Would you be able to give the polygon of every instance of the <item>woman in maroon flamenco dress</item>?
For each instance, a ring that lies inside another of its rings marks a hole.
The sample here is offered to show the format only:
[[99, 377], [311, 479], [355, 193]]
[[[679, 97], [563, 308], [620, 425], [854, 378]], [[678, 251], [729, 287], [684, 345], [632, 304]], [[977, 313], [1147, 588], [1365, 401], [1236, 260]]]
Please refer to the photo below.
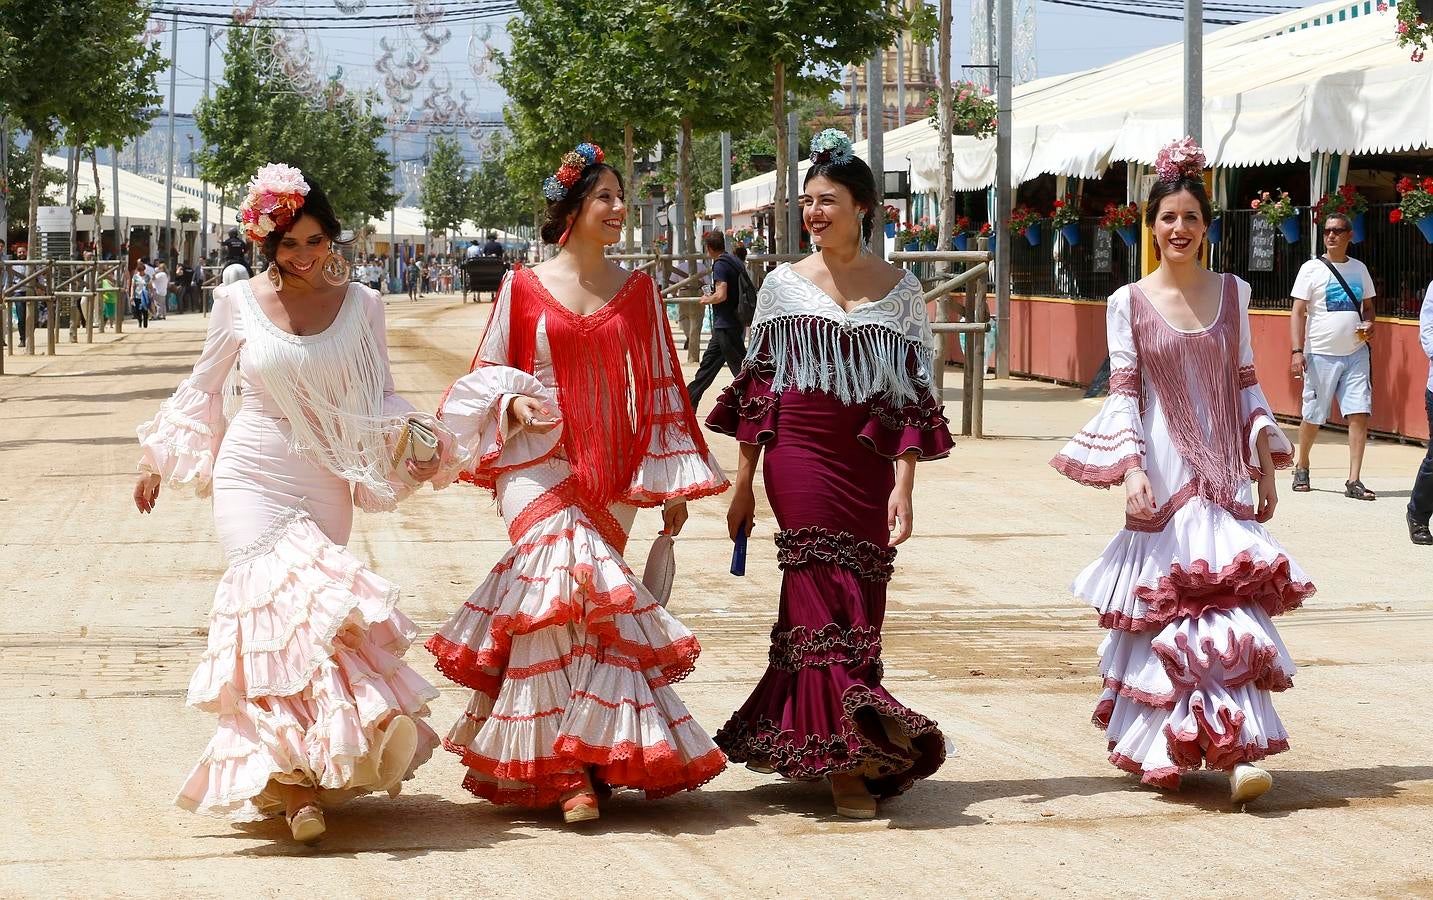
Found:
[[880, 206], [871, 169], [852, 153], [846, 135], [829, 130], [816, 137], [801, 200], [805, 225], [820, 253], [773, 271], [763, 283], [752, 328], [752, 346], [739, 376], [721, 396], [706, 424], [741, 441], [740, 465], [728, 519], [732, 537], [753, 527], [755, 469], [764, 449], [763, 484], [780, 529], [775, 537], [783, 580], [768, 669], [749, 698], [714, 738], [726, 755], [754, 770], [802, 780], [829, 779], [838, 815], [873, 819], [877, 799], [896, 796], [943, 764], [946, 744], [935, 722], [903, 706], [883, 688], [880, 637], [896, 546], [910, 536], [915, 462], [945, 457], [953, 446], [946, 420], [930, 386], [933, 340], [919, 281], [862, 250]]

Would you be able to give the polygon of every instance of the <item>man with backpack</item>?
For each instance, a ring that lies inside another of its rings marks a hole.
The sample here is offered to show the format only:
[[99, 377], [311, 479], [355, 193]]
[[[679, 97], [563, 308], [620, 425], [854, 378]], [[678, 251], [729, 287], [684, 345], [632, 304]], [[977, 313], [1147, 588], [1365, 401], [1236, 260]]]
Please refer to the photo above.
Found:
[[713, 318], [712, 335], [693, 378], [686, 388], [694, 410], [702, 395], [712, 384], [723, 363], [736, 375], [746, 354], [743, 331], [751, 321], [755, 308], [755, 290], [743, 264], [732, 254], [725, 251], [725, 236], [716, 231], [705, 234], [704, 243], [707, 254], [712, 260], [712, 290], [701, 297], [701, 304], [711, 307]]
[[1323, 224], [1326, 254], [1303, 263], [1291, 291], [1293, 301], [1290, 322], [1292, 348], [1290, 371], [1294, 378], [1303, 381], [1302, 414], [1292, 488], [1297, 493], [1310, 491], [1310, 451], [1320, 428], [1327, 421], [1335, 398], [1348, 427], [1350, 465], [1344, 493], [1348, 497], [1372, 502], [1377, 496], [1361, 482], [1361, 469], [1372, 405], [1371, 354], [1369, 344], [1374, 325], [1374, 284], [1365, 264], [1348, 256], [1352, 227], [1349, 218], [1339, 213], [1330, 213]]

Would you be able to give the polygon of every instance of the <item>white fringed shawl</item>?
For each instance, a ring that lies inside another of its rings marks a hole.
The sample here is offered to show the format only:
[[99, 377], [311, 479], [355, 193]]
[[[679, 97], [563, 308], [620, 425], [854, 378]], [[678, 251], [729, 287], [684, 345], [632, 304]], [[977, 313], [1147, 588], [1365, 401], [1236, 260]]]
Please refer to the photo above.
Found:
[[882, 395], [905, 402], [917, 402], [931, 390], [934, 342], [920, 283], [909, 271], [885, 298], [863, 304], [846, 313], [829, 295], [785, 263], [768, 275], [759, 291], [747, 363], [772, 371], [772, 392], [779, 393], [789, 388], [826, 391], [846, 403], [863, 402]]
[[352, 285], [334, 322], [321, 334], [300, 336], [287, 333], [273, 324], [259, 307], [248, 282], [242, 282], [245, 342], [241, 363], [247, 376], [261, 381], [265, 392], [290, 424], [290, 447], [339, 477], [368, 488], [380, 500], [389, 501], [395, 498], [394, 487], [385, 479], [389, 466], [382, 411], [388, 366], [360, 299], [354, 299]]

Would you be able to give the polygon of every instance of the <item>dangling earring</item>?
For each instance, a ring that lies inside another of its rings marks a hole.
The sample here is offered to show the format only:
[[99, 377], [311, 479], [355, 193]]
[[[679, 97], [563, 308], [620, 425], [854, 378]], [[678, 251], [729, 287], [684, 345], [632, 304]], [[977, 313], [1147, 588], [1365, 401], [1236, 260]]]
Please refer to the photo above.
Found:
[[326, 283], [335, 286], [347, 284], [350, 280], [350, 268], [348, 264], [338, 253], [331, 251], [329, 256], [321, 270], [322, 275]]
[[[563, 247], [567, 242], [573, 229], [573, 224], [571, 221], [559, 238], [557, 243], [559, 247]], [[575, 217], [573, 221], [575, 223]]]
[[282, 274], [277, 263], [271, 263], [267, 271], [267, 275], [276, 292], [283, 290], [283, 281]]

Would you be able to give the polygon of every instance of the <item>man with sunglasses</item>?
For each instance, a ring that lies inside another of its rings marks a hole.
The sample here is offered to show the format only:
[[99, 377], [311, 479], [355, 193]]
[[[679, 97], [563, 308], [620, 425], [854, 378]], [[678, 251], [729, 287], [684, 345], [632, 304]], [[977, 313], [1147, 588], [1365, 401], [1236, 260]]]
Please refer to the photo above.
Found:
[[1310, 491], [1309, 456], [1320, 427], [1327, 422], [1334, 399], [1348, 425], [1350, 464], [1344, 495], [1359, 500], [1374, 501], [1377, 495], [1361, 482], [1361, 469], [1372, 405], [1371, 351], [1368, 344], [1374, 327], [1374, 285], [1366, 265], [1348, 256], [1352, 227], [1348, 217], [1336, 213], [1328, 215], [1324, 223], [1324, 255], [1303, 263], [1292, 288], [1291, 341], [1291, 375], [1303, 381], [1302, 414], [1292, 489], [1296, 492]]

